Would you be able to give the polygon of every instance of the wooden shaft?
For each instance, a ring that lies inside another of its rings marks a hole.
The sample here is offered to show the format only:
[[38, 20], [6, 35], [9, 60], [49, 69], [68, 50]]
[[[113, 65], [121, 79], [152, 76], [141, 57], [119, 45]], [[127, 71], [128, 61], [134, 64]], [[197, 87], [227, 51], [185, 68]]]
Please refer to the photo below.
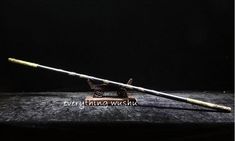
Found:
[[214, 104], [213, 103], [205, 102], [199, 100], [188, 98], [177, 96], [162, 92], [154, 90], [148, 89], [141, 87], [131, 85], [118, 82], [112, 81], [105, 79], [100, 78], [74, 72], [64, 70], [50, 67], [38, 64], [20, 60], [12, 58], [8, 58], [9, 61], [15, 63], [32, 67], [36, 68], [40, 68], [58, 72], [63, 73], [65, 73], [72, 76], [77, 76], [81, 78], [93, 80], [102, 82], [107, 84], [114, 85], [129, 89], [139, 91], [153, 95], [167, 98], [179, 101], [197, 105], [214, 109], [229, 112], [231, 112], [231, 108], [226, 106]]

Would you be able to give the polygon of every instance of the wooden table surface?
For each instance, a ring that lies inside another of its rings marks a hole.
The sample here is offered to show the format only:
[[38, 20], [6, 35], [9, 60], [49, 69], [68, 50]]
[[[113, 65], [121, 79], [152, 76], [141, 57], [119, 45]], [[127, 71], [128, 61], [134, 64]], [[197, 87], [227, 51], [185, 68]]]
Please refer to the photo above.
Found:
[[[63, 135], [65, 128], [75, 128], [77, 137], [77, 131], [84, 133], [101, 134], [104, 132], [108, 132], [115, 135], [120, 132], [123, 133], [133, 131], [137, 137], [141, 135], [162, 137], [166, 139], [179, 140], [183, 137], [191, 140], [204, 138], [207, 140], [208, 138], [212, 139], [221, 138], [229, 140], [233, 138], [234, 112], [234, 97], [233, 93], [219, 92], [182, 92], [167, 92], [179, 96], [194, 98], [205, 101], [225, 105], [233, 108], [231, 113], [220, 112], [199, 106], [150, 95], [142, 93], [134, 92], [130, 94], [137, 99], [138, 105], [126, 106], [84, 106], [83, 103], [86, 96], [92, 95], [92, 92], [37, 92], [5, 93], [0, 93], [0, 117], [1, 132], [12, 132], [12, 130], [25, 132], [25, 127], [29, 133], [34, 129], [46, 129], [46, 131], [51, 128], [55, 131]], [[113, 95], [115, 92], [107, 92], [108, 95]], [[58, 132], [59, 128], [63, 130]]]

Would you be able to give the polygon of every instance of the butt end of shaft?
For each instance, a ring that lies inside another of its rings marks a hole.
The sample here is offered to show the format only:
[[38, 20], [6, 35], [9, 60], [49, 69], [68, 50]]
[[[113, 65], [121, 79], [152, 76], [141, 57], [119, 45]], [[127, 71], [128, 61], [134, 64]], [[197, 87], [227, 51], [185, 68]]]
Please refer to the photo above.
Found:
[[198, 105], [214, 109], [221, 111], [227, 112], [231, 112], [232, 111], [231, 107], [229, 107], [221, 105], [210, 103], [208, 102], [204, 102], [199, 100], [188, 98], [187, 99], [187, 100], [189, 103]]
[[12, 63], [23, 65], [35, 68], [39, 67], [38, 66], [38, 64], [25, 61], [13, 58], [8, 58], [8, 61]]

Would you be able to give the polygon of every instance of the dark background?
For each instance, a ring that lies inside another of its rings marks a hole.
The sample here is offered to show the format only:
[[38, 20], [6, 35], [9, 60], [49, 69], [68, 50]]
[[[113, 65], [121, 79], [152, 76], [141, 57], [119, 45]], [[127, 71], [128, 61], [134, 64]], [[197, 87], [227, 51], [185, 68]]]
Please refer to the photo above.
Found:
[[[123, 0], [119, 1], [111, 0], [38, 0], [33, 1], [3, 0], [1, 4], [0, 41], [0, 92], [10, 91], [15, 92], [40, 91], [86, 91], [90, 90], [85, 80], [43, 70], [39, 70], [9, 63], [6, 58], [12, 57], [54, 67], [95, 76], [125, 83], [131, 76], [134, 80], [134, 85], [165, 91], [175, 90], [210, 91], [233, 91], [234, 69], [234, 0], [139, 0]], [[127, 139], [122, 135], [127, 135], [130, 139], [143, 137], [147, 139], [160, 138], [176, 140], [233, 140], [233, 124], [199, 124], [191, 125], [177, 124], [168, 125], [164, 122], [166, 117], [161, 125], [152, 124], [148, 126], [144, 124], [139, 126], [128, 123], [123, 125], [103, 124], [86, 124], [82, 126], [71, 121], [71, 125], [58, 122], [55, 126], [46, 123], [44, 128], [37, 128], [36, 122], [30, 123], [29, 128], [25, 128], [26, 123], [22, 123], [18, 126], [13, 122], [0, 123], [0, 133], [8, 138], [18, 138], [22, 136], [33, 139], [35, 134], [39, 137], [46, 135], [57, 139], [73, 137], [77, 139], [84, 137], [98, 139], [96, 138], [106, 139], [108, 134], [116, 138]]]
[[234, 57], [233, 44], [233, 27], [234, 23], [233, 14], [233, 0], [194, 0], [190, 1], [186, 0], [177, 1], [173, 0], [148, 0], [140, 1], [123, 0], [119, 1], [103, 0], [98, 1], [90, 0], [65, 1], [55, 0], [26, 1], [10, 0], [4, 0], [2, 5], [1, 16], [1, 34], [0, 61], [1, 65], [0, 76], [0, 91], [88, 91], [89, 89], [84, 80], [79, 79], [41, 70], [36, 70], [22, 66], [8, 63], [7, 58], [12, 57], [64, 69], [121, 82], [125, 82], [132, 76], [135, 85], [151, 88], [158, 90], [217, 90], [222, 91], [233, 90], [233, 82], [234, 74], [233, 61]]

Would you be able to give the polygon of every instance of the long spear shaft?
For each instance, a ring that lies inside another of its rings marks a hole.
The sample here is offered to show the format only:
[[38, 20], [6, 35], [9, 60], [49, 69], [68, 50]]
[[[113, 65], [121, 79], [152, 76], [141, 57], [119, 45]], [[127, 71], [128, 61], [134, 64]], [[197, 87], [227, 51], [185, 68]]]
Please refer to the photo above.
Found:
[[21, 60], [12, 58], [8, 58], [8, 59], [10, 62], [28, 66], [35, 68], [40, 68], [50, 70], [67, 74], [72, 76], [76, 76], [84, 79], [88, 79], [102, 82], [106, 84], [109, 84], [119, 86], [125, 88], [142, 92], [157, 96], [164, 97], [166, 98], [175, 100], [188, 103], [197, 105], [214, 109], [227, 112], [231, 112], [231, 108], [226, 106], [215, 104], [198, 100], [190, 98], [188, 98], [177, 96], [170, 94], [158, 91], [145, 88], [131, 85], [113, 81], [96, 77], [74, 72], [64, 70], [46, 66], [34, 63]]

